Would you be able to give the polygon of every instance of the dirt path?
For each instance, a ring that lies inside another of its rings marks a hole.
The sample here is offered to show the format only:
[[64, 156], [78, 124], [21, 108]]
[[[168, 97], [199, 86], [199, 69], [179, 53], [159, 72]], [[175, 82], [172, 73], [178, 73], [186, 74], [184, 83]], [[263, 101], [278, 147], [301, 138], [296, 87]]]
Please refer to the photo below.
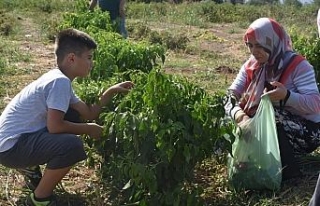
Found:
[[[20, 74], [15, 78], [24, 83], [13, 89], [17, 91], [47, 71], [55, 66], [54, 47], [54, 43], [43, 43], [43, 36], [39, 27], [31, 18], [25, 17], [19, 17], [21, 27], [17, 38], [14, 42], [22, 53], [30, 54], [31, 58], [29, 62], [20, 61], [15, 64], [19, 68], [26, 68], [29, 72], [25, 74]], [[63, 202], [67, 205], [78, 205], [76, 206], [87, 205], [106, 206], [108, 201], [107, 192], [102, 188], [94, 168], [88, 168], [84, 162], [81, 162], [71, 170], [69, 174], [64, 178], [61, 184], [56, 191], [59, 196], [59, 200]], [[199, 45], [201, 49], [212, 53], [217, 52], [222, 55], [232, 55], [238, 58], [242, 59], [244, 54], [239, 42], [231, 39], [240, 39], [242, 31], [230, 33], [227, 37], [224, 35], [233, 29], [229, 26], [216, 26], [209, 29], [199, 29], [194, 27], [190, 27], [190, 38]], [[23, 188], [24, 182], [23, 177], [14, 170], [0, 166], [0, 206], [9, 205], [19, 205], [31, 191]], [[167, 73], [173, 73], [182, 72], [186, 75], [194, 73], [194, 68], [185, 68], [183, 71], [175, 69], [167, 68]], [[219, 71], [228, 74], [233, 73], [226, 67], [221, 67]], [[194, 58], [197, 62], [201, 57], [195, 55], [193, 56], [186, 54], [185, 58], [190, 59]], [[162, 25], [167, 29], [169, 25]], [[182, 29], [175, 26], [173, 27], [176, 29]], [[209, 180], [208, 176], [202, 176]], [[201, 70], [197, 68], [197, 73]], [[206, 68], [202, 70], [206, 73]]]
[[21, 28], [19, 35], [21, 39], [17, 43], [19, 46], [19, 50], [26, 53], [31, 54], [32, 57], [31, 62], [26, 65], [20, 65], [30, 69], [37, 74], [41, 74], [47, 71], [55, 66], [54, 43], [50, 43], [44, 44], [42, 40], [42, 34], [41, 30], [38, 25], [33, 22], [33, 20], [27, 17], [22, 17], [24, 18], [20, 18]]

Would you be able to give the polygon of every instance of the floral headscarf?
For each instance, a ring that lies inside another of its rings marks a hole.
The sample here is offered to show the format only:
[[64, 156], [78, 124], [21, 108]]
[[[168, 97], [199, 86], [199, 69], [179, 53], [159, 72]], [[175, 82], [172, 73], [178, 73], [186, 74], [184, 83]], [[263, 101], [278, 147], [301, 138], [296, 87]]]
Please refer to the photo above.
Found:
[[269, 57], [268, 62], [263, 64], [259, 64], [252, 54], [248, 61], [244, 64], [247, 74], [251, 74], [251, 79], [247, 77], [246, 91], [241, 101], [240, 105], [244, 111], [250, 116], [253, 116], [260, 101], [260, 96], [262, 95], [265, 85], [265, 81], [278, 81], [283, 71], [283, 64], [286, 52], [291, 51], [292, 53], [292, 44], [291, 40], [289, 36], [284, 29], [279, 23], [272, 19], [268, 18], [259, 18], [252, 23], [247, 30], [244, 36], [244, 41], [246, 42], [250, 39], [254, 39], [269, 53]]

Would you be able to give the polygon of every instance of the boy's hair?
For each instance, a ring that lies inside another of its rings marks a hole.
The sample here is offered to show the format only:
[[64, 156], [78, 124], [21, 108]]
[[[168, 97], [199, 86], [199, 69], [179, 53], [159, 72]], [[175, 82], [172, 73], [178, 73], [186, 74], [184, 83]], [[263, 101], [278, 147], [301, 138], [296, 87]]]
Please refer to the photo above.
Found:
[[76, 54], [77, 56], [81, 55], [84, 51], [98, 48], [96, 43], [87, 33], [80, 31], [76, 29], [70, 28], [71, 29], [67, 29], [60, 31], [56, 37], [55, 44], [55, 53], [57, 60], [59, 64], [67, 54], [72, 53]]

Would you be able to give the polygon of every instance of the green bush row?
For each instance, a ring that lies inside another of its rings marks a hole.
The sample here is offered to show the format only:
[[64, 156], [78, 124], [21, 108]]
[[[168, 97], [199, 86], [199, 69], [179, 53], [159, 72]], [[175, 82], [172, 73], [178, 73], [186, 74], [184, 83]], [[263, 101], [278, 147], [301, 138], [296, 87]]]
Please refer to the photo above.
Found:
[[[129, 79], [135, 82], [135, 88], [125, 96], [117, 96], [112, 103], [104, 111], [100, 117], [100, 123], [105, 126], [104, 134], [101, 140], [94, 142], [86, 138], [86, 142], [94, 148], [102, 158], [100, 162], [101, 168], [100, 172], [105, 181], [114, 188], [113, 204], [120, 204], [139, 203], [139, 205], [202, 205], [201, 193], [203, 188], [192, 185], [194, 170], [197, 164], [210, 157], [215, 158], [213, 149], [219, 146], [222, 151], [226, 151], [232, 146], [222, 136], [227, 133], [231, 134], [232, 126], [224, 124], [224, 100], [221, 94], [209, 95], [202, 89], [184, 79], [162, 73], [154, 68], [150, 73], [136, 72], [129, 75]], [[78, 85], [77, 94], [84, 99], [90, 98], [90, 101], [95, 101], [95, 93], [101, 92], [106, 87], [114, 82], [124, 80], [125, 76], [118, 73], [108, 80], [88, 82]], [[89, 156], [89, 162], [98, 162]]]
[[302, 36], [300, 32], [297, 32], [295, 28], [292, 28], [290, 31], [291, 36], [294, 49], [299, 53], [303, 55], [309, 61], [311, 65], [313, 65], [316, 75], [316, 81], [318, 82], [318, 86], [320, 90], [320, 87], [319, 83], [320, 81], [320, 39], [317, 32], [312, 33], [307, 36], [303, 35]]
[[[60, 28], [73, 27], [86, 31], [96, 40], [99, 46], [94, 58], [95, 65], [89, 78], [76, 80], [75, 85], [77, 93], [85, 102], [92, 103], [97, 101], [97, 95], [110, 85], [118, 81], [130, 80], [134, 82], [135, 86], [130, 93], [125, 96], [116, 96], [100, 117], [99, 123], [106, 127], [101, 141], [93, 142], [89, 138], [85, 138], [86, 143], [91, 146], [101, 157], [101, 173], [107, 184], [111, 184], [117, 193], [112, 201], [115, 205], [133, 203], [141, 205], [202, 205], [201, 195], [202, 189], [191, 184], [195, 166], [205, 159], [213, 155], [214, 148], [218, 143], [230, 147], [223, 137], [223, 133], [230, 132], [230, 128], [224, 126], [222, 122], [224, 117], [224, 102], [223, 95], [209, 95], [202, 89], [184, 79], [162, 73], [158, 62], [164, 62], [164, 48], [157, 44], [151, 45], [145, 42], [134, 43], [124, 39], [119, 35], [112, 31], [112, 27], [104, 26], [108, 21], [101, 12], [93, 13], [84, 11], [75, 13], [66, 14]], [[89, 154], [89, 162], [100, 161]]]
[[[316, 26], [316, 18], [318, 6], [311, 4], [300, 7], [277, 4], [270, 4], [257, 6], [253, 5], [241, 4], [234, 5], [229, 3], [217, 4], [211, 1], [201, 1], [203, 2], [185, 3], [177, 5], [166, 3], [152, 3], [148, 4], [140, 3], [132, 3], [127, 6], [127, 12], [128, 18], [135, 19], [146, 19], [151, 20], [164, 19], [168, 22], [199, 26], [200, 25], [209, 23], [237, 23], [245, 27], [254, 20], [260, 17], [269, 17], [275, 19], [283, 24], [292, 25], [299, 25], [304, 27], [309, 26]], [[305, 21], [301, 21], [302, 18]]]

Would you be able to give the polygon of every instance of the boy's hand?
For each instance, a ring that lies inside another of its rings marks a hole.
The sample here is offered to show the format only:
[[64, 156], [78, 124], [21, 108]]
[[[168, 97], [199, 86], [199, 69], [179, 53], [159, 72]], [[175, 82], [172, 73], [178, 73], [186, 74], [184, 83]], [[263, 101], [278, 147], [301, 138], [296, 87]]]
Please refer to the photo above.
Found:
[[[108, 104], [111, 100], [115, 94], [120, 93], [127, 93], [133, 88], [134, 84], [130, 81], [126, 81], [114, 85], [108, 88], [101, 96], [98, 103], [93, 106], [95, 106], [94, 108], [96, 109], [91, 109], [91, 111], [95, 111], [92, 113], [94, 113], [93, 118], [90, 119], [95, 119], [98, 117], [102, 110], [102, 107]], [[79, 109], [80, 111], [82, 110], [80, 109]], [[89, 111], [88, 113], [90, 113]]]
[[125, 93], [129, 92], [129, 90], [133, 88], [134, 84], [130, 81], [124, 81], [126, 82], [122, 82], [117, 84], [110, 87], [109, 90], [110, 90], [114, 93]]
[[103, 127], [95, 123], [88, 123], [89, 129], [88, 134], [91, 138], [98, 139], [102, 136], [103, 128]]

